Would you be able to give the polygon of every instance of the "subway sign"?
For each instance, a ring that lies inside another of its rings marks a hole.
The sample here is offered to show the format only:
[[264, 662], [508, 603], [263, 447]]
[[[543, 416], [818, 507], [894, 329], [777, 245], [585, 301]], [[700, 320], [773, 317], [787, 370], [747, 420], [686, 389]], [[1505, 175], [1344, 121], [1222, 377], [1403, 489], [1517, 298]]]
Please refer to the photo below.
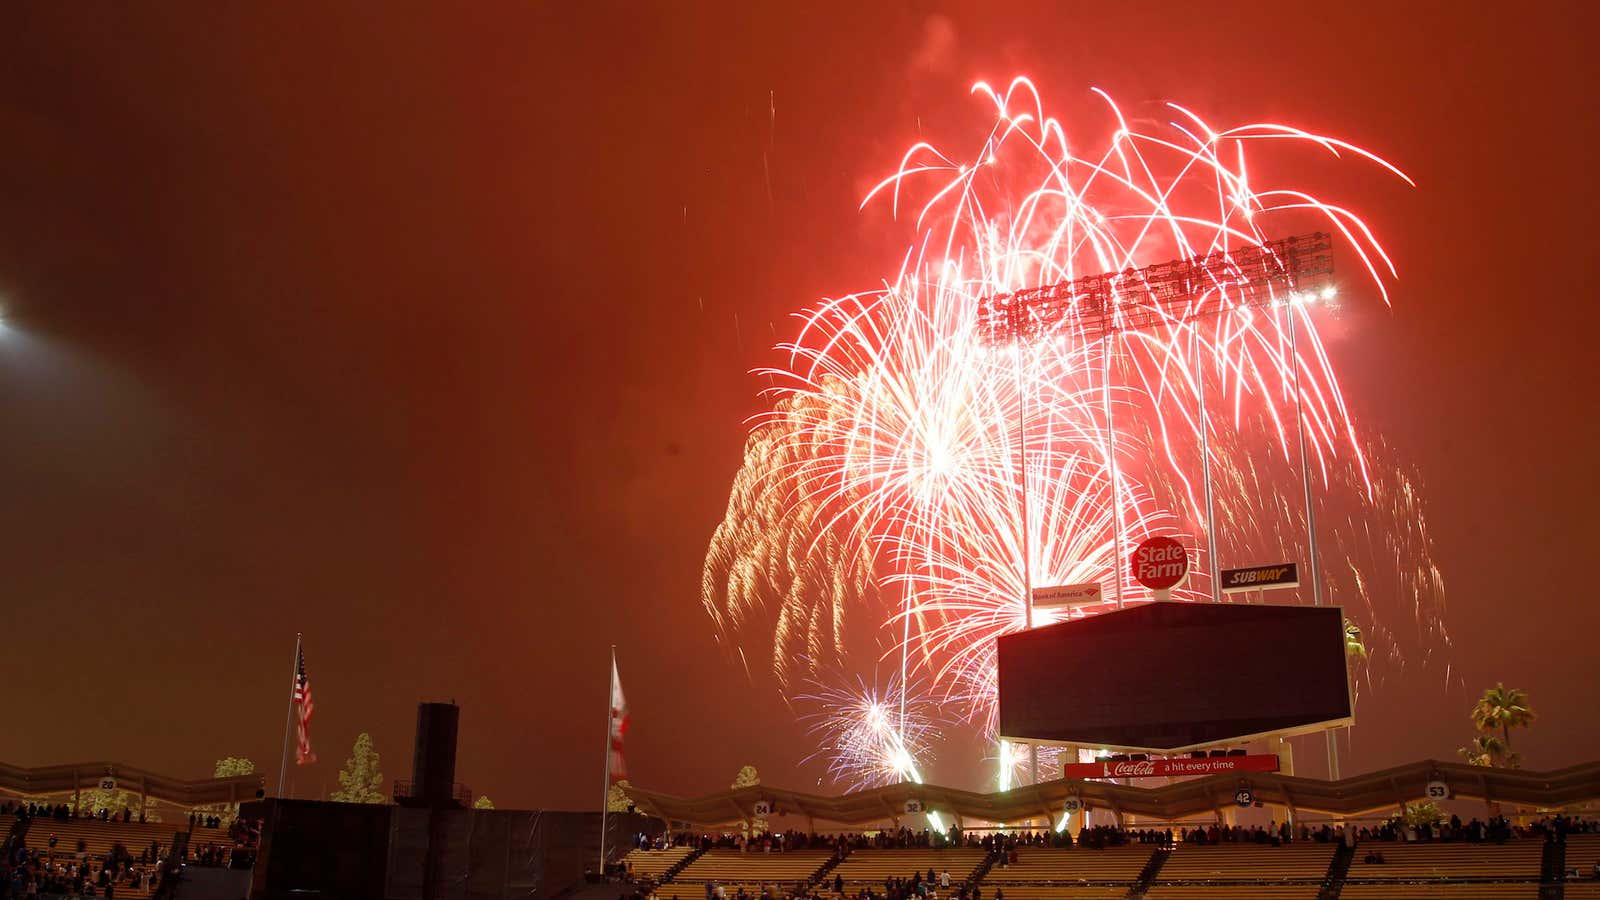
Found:
[[1297, 587], [1299, 583], [1296, 563], [1283, 563], [1274, 565], [1222, 570], [1220, 573], [1222, 593], [1234, 593], [1247, 591]]

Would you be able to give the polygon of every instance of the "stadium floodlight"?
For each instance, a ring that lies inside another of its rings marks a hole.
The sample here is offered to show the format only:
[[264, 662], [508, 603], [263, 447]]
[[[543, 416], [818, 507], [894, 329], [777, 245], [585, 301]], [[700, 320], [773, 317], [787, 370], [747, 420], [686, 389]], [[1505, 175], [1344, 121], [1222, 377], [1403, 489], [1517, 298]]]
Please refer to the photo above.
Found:
[[1317, 297], [1332, 299], [1335, 290], [1328, 280], [1333, 270], [1331, 235], [1319, 232], [1274, 240], [1227, 251], [1218, 251], [1139, 268], [1093, 275], [979, 299], [978, 339], [988, 345], [1026, 343], [1066, 336], [1092, 342], [1115, 332], [1181, 325], [1205, 317], [1270, 306], [1276, 301], [1306, 302]]

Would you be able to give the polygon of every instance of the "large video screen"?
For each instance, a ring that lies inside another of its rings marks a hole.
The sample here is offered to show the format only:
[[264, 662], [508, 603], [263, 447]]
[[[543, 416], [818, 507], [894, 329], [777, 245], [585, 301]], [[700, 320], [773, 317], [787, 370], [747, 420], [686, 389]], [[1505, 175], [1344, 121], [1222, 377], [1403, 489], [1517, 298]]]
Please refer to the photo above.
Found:
[[1009, 739], [1063, 742], [1112, 748], [1175, 750], [1350, 718], [1341, 608], [1208, 603], [1158, 602], [1005, 636], [998, 641], [1000, 735]]

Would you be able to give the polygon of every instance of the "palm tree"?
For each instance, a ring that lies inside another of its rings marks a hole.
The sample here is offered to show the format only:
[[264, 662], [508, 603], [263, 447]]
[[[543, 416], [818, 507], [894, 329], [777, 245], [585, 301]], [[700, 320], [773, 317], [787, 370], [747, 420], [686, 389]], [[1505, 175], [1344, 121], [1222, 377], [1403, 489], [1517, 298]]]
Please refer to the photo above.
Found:
[[1495, 687], [1487, 689], [1471, 710], [1470, 714], [1476, 727], [1486, 733], [1500, 729], [1505, 752], [1509, 754], [1511, 745], [1508, 731], [1512, 727], [1527, 727], [1535, 720], [1535, 714], [1529, 705], [1527, 693], [1517, 688], [1506, 688], [1503, 683], [1498, 683]]
[[1366, 658], [1367, 650], [1364, 644], [1362, 632], [1359, 626], [1348, 617], [1343, 620], [1344, 628], [1345, 648], [1348, 656]]
[[1473, 739], [1468, 746], [1458, 749], [1458, 754], [1462, 756], [1469, 765], [1488, 767], [1493, 767], [1496, 761], [1504, 752], [1505, 748], [1500, 739], [1492, 734], [1481, 734]]

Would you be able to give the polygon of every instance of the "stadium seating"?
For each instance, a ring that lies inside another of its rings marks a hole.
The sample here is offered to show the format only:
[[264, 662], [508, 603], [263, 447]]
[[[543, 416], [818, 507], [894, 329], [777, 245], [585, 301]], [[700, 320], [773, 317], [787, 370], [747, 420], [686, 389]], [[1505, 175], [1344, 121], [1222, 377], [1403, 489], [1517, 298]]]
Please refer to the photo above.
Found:
[[1581, 877], [1586, 879], [1593, 878], [1593, 867], [1600, 862], [1600, 834], [1572, 834], [1567, 837], [1565, 852], [1566, 865], [1567, 869], [1577, 869]]
[[1600, 900], [1600, 879], [1595, 878], [1594, 867], [1600, 860], [1600, 834], [1572, 834], [1567, 837], [1565, 852], [1565, 864], [1568, 871], [1576, 870], [1576, 878], [1568, 880], [1564, 889], [1564, 897], [1568, 900]]
[[[1364, 843], [1359, 846], [1340, 896], [1354, 900], [1538, 900], [1545, 842], [1535, 838], [1503, 843]], [[1339, 846], [1332, 843], [1298, 842], [1276, 847], [1262, 844], [1177, 845], [1165, 859], [1155, 881], [1142, 896], [1147, 900], [1316, 900]], [[1106, 900], [1128, 896], [1157, 848], [1135, 844], [1105, 849], [1025, 847], [1019, 850], [1016, 864], [990, 867], [980, 882], [983, 900]], [[812, 880], [830, 860], [830, 850], [814, 850], [773, 853], [713, 850], [692, 861], [675, 879], [656, 890], [660, 900], [704, 900], [708, 883], [722, 884], [730, 898], [741, 888], [756, 898], [769, 886], [775, 894]], [[824, 875], [818, 890], [828, 898], [836, 874], [850, 896], [867, 886], [881, 892], [885, 879], [949, 871], [953, 886], [969, 883], [987, 856], [983, 849], [932, 849], [857, 850]], [[1600, 855], [1599, 834], [1568, 836], [1567, 867], [1579, 876], [1565, 885], [1568, 900], [1600, 900], [1600, 880], [1589, 876]], [[663, 851], [632, 851], [627, 858], [636, 876], [657, 877], [690, 855], [686, 847]], [[1364, 855], [1374, 850], [1385, 856], [1382, 864], [1363, 863]]]
[[[1418, 881], [1452, 879], [1492, 879], [1513, 880], [1525, 878], [1537, 881], [1541, 877], [1543, 846], [1542, 840], [1530, 839], [1497, 844], [1489, 843], [1365, 843], [1357, 847], [1355, 858], [1346, 877], [1348, 881]], [[1385, 858], [1384, 864], [1368, 864], [1363, 861], [1365, 853], [1375, 850]]]
[[1564, 888], [1564, 900], [1600, 900], [1600, 880], [1589, 878], [1588, 880], [1574, 881], [1568, 881]]
[[1321, 884], [1268, 884], [1246, 885], [1237, 884], [1187, 885], [1158, 884], [1150, 888], [1143, 896], [1148, 900], [1316, 900], [1321, 890]]
[[1340, 892], [1340, 900], [1537, 900], [1540, 896], [1540, 883], [1533, 882], [1420, 883], [1346, 884]]
[[996, 885], [984, 891], [985, 900], [1001, 896], [1003, 900], [1107, 900], [1126, 897], [1132, 882], [1123, 884], [1103, 885]]
[[1007, 900], [1032, 900], [1055, 895], [1044, 894], [1031, 890], [1031, 886], [1044, 886], [1090, 882], [1132, 883], [1137, 879], [1154, 852], [1154, 846], [1137, 844], [1098, 850], [1077, 847], [1070, 849], [1043, 849], [1035, 848], [1018, 850], [1018, 864], [992, 867], [982, 883], [1004, 887]]
[[909, 878], [917, 872], [925, 876], [930, 869], [937, 874], [949, 871], [953, 885], [966, 882], [987, 856], [986, 851], [974, 848], [947, 848], [940, 849], [858, 850], [853, 852], [830, 873], [830, 881], [835, 874], [842, 879], [847, 887], [872, 885], [880, 890], [886, 878]]
[[720, 850], [709, 851], [693, 861], [670, 882], [660, 887], [656, 893], [663, 900], [703, 900], [707, 884], [714, 881], [725, 888], [730, 897], [742, 886], [750, 894], [760, 896], [763, 884], [788, 887], [807, 882], [832, 858], [832, 850], [791, 851], [779, 853]]
[[684, 846], [654, 850], [634, 849], [624, 857], [624, 861], [633, 877], [640, 879], [649, 878], [657, 881], [669, 870], [693, 853], [692, 848]]
[[[1124, 898], [1132, 885], [1132, 880], [1126, 883], [1104, 885], [1078, 884], [1025, 885], [1021, 884], [997, 884], [984, 887], [984, 899], [991, 900], [1000, 897], [1004, 900], [1103, 900], [1107, 898]], [[988, 885], [987, 878], [983, 884]]]
[[1326, 876], [1338, 845], [1328, 843], [1298, 842], [1277, 847], [1255, 844], [1179, 845], [1161, 867], [1158, 882], [1224, 880], [1262, 881], [1314, 881], [1320, 883]]
[[[1542, 840], [1530, 839], [1501, 843], [1366, 843], [1358, 847], [1340, 896], [1352, 900], [1401, 900], [1408, 898], [1437, 898], [1441, 900], [1533, 900], [1539, 896], [1543, 849]], [[1363, 861], [1368, 851], [1381, 852], [1386, 862], [1372, 865]]]
[[[154, 841], [166, 848], [171, 846], [175, 831], [185, 829], [188, 824], [140, 823], [126, 823], [85, 818], [62, 821], [40, 818], [31, 823], [25, 841], [29, 850], [47, 850], [50, 837], [55, 836], [57, 840], [54, 855], [58, 860], [75, 859], [78, 855], [78, 840], [84, 840], [84, 853], [87, 858], [98, 860], [107, 857], [119, 842], [135, 858]], [[231, 847], [226, 831], [198, 829], [192, 838], [192, 847], [211, 842]], [[118, 897], [142, 898], [150, 896], [151, 888], [148, 880], [140, 890], [134, 890], [125, 884], [117, 886]], [[143, 867], [147, 873], [154, 873], [155, 865], [149, 864]]]

